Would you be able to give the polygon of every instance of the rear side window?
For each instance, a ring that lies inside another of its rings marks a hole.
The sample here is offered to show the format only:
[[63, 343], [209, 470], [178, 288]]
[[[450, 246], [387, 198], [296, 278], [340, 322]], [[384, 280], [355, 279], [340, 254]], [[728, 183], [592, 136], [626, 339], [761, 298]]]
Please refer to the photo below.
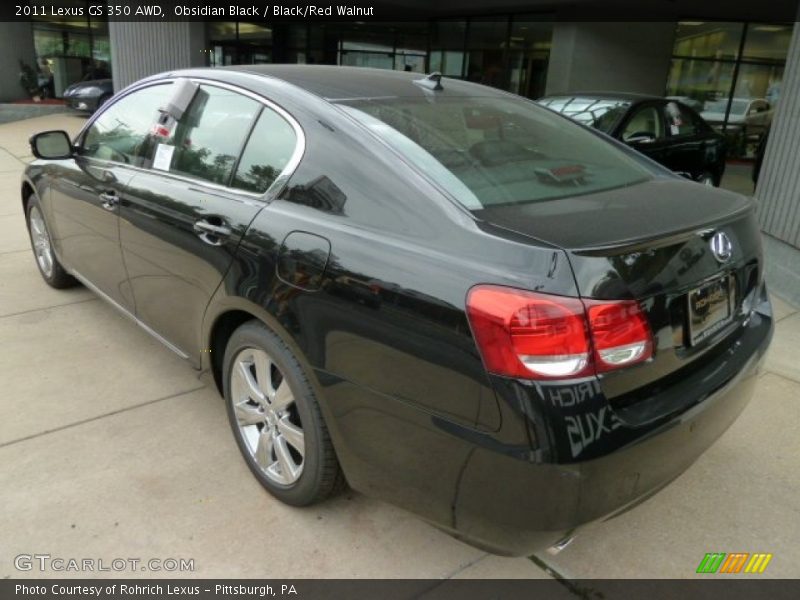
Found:
[[83, 138], [80, 152], [83, 156], [128, 164], [135, 166], [142, 166], [145, 143], [151, 128], [157, 117], [159, 108], [169, 97], [172, 84], [168, 83], [148, 87], [131, 93], [112, 104], [91, 124]]
[[507, 97], [455, 97], [440, 96], [433, 98], [396, 98], [346, 101], [341, 104], [344, 110], [372, 131], [470, 210], [477, 210], [494, 205], [529, 203], [568, 197], [631, 185], [650, 177], [651, 171], [635, 158], [597, 135], [529, 101]]
[[297, 145], [297, 137], [293, 128], [281, 115], [265, 106], [248, 140], [233, 179], [233, 186], [250, 192], [265, 193], [290, 161]]
[[236, 160], [239, 155], [261, 105], [256, 101], [233, 91], [212, 86], [201, 86], [166, 143], [174, 147], [169, 164], [169, 172], [193, 177], [223, 185], [229, 184]]

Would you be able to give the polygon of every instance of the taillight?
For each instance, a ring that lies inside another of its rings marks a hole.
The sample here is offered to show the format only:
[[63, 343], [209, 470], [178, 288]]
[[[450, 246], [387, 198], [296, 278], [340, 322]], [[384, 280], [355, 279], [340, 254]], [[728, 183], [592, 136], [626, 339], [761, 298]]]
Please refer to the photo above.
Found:
[[598, 372], [606, 371], [644, 361], [652, 356], [652, 338], [649, 325], [638, 303], [634, 301], [621, 301], [610, 303], [586, 300], [588, 316], [595, 354], [595, 366]]
[[471, 288], [467, 300], [467, 314], [486, 369], [497, 374], [522, 378], [545, 379], [562, 379], [588, 376], [598, 371], [606, 371], [646, 360], [652, 355], [652, 344], [649, 326], [637, 303], [632, 301], [608, 302], [587, 301], [586, 306], [580, 299], [538, 293], [493, 285], [482, 285]]

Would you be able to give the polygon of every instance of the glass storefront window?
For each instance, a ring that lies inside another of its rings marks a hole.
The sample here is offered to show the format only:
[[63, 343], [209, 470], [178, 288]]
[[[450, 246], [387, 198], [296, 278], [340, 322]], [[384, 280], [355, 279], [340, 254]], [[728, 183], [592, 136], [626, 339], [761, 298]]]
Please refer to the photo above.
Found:
[[436, 48], [449, 49], [456, 49], [463, 50], [465, 41], [466, 27], [466, 21], [452, 21], [451, 20], [433, 22], [431, 34], [431, 46]]
[[508, 18], [502, 19], [476, 19], [470, 20], [468, 29], [467, 44], [468, 51], [467, 55], [466, 74], [467, 80], [501, 88], [506, 87], [505, 51], [507, 46], [508, 32]]
[[793, 30], [793, 24], [721, 23], [684, 21], [678, 23], [672, 61], [667, 87], [667, 95], [676, 97], [696, 109], [707, 122], [724, 132], [728, 138], [729, 155], [749, 157], [769, 126], [782, 92], [784, 64]]
[[667, 87], [667, 95], [687, 100], [686, 104], [697, 106], [708, 101], [714, 101], [729, 96], [731, 88], [735, 63], [722, 61], [695, 60], [676, 58], [672, 60]]
[[209, 39], [213, 42], [227, 40], [236, 40], [237, 34], [237, 25], [235, 21], [211, 21], [207, 23]]
[[793, 29], [790, 24], [749, 24], [747, 31], [743, 52], [743, 58], [747, 60], [772, 61], [785, 62]]
[[439, 72], [448, 77], [460, 78], [462, 76], [464, 60], [464, 53], [461, 51], [451, 51], [433, 50], [430, 55], [430, 63], [429, 70], [432, 72]]
[[34, 18], [32, 22], [34, 46], [39, 83], [45, 96], [60, 98], [67, 86], [80, 81], [109, 78], [111, 53], [108, 35], [108, 23], [104, 18], [89, 16], [88, 3], [84, 0], [66, 0], [59, 5], [83, 10], [83, 16], [43, 16]]
[[698, 58], [737, 59], [744, 25], [739, 23], [689, 21], [683, 21], [678, 23], [674, 51], [675, 56]]
[[535, 99], [545, 94], [545, 89], [551, 44], [553, 27], [552, 22], [542, 22], [520, 18], [519, 20], [515, 18], [512, 24], [509, 46], [509, 74], [510, 80], [509, 91], [524, 96]]
[[252, 43], [258, 45], [272, 45], [272, 32], [271, 28], [259, 24], [248, 22], [239, 22], [238, 36], [239, 42]]

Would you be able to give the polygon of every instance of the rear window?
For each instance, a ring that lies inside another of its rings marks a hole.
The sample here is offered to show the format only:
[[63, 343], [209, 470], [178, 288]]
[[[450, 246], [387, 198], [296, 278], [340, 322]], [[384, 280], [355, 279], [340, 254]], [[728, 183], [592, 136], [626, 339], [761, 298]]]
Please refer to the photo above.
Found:
[[528, 101], [493, 97], [440, 97], [431, 98], [403, 98], [352, 100], [340, 103], [343, 109], [375, 133], [469, 209], [476, 210], [497, 205], [531, 203], [608, 190], [634, 184], [649, 178], [651, 172], [642, 164], [610, 143], [578, 126]]

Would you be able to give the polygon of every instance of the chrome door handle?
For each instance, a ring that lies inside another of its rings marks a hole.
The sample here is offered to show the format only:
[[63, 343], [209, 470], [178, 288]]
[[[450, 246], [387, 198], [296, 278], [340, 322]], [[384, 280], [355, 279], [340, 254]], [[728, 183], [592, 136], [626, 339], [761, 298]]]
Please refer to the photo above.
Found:
[[101, 206], [105, 209], [111, 211], [115, 211], [119, 203], [119, 196], [114, 192], [105, 192], [98, 194], [102, 202]]
[[208, 221], [208, 220], [203, 219], [195, 222], [193, 228], [198, 234], [201, 240], [211, 245], [218, 246], [222, 244], [223, 239], [231, 235], [231, 229], [223, 224], [215, 224]]

